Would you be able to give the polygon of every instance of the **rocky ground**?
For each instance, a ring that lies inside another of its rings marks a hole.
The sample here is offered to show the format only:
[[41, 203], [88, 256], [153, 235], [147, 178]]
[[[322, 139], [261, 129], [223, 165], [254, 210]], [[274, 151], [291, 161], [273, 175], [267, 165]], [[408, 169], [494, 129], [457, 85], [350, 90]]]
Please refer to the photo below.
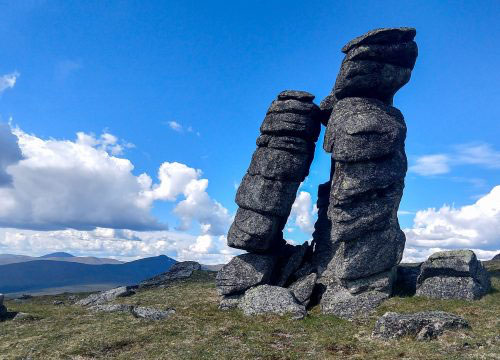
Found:
[[[133, 311], [102, 312], [76, 305], [87, 294], [66, 294], [4, 301], [11, 315], [17, 312], [26, 314], [15, 319], [0, 322], [0, 359], [245, 359], [494, 359], [500, 359], [500, 261], [485, 263], [492, 277], [493, 290], [479, 301], [445, 300], [430, 300], [420, 297], [406, 298], [394, 297], [383, 303], [371, 317], [352, 322], [329, 315], [321, 315], [318, 308], [313, 308], [304, 320], [293, 320], [291, 316], [246, 316], [239, 310], [220, 311], [214, 283], [215, 273], [197, 270], [187, 279], [175, 280], [165, 287], [138, 288], [132, 296], [118, 297], [107, 305], [126, 304], [138, 308], [151, 308], [168, 312], [168, 316], [160, 320], [149, 320], [135, 315]], [[387, 312], [411, 313], [430, 310], [444, 311], [462, 316], [469, 323], [470, 328], [447, 331], [435, 340], [420, 341], [410, 335], [397, 340], [383, 340], [372, 335], [377, 319]]]

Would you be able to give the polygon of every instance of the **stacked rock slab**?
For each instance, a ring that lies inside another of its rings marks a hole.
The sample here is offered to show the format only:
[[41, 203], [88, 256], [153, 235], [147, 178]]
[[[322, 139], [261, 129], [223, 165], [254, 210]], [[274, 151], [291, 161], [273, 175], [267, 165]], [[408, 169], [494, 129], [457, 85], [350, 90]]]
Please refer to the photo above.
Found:
[[257, 285], [268, 284], [282, 286], [288, 285], [294, 279], [293, 275], [302, 264], [309, 246], [295, 247], [285, 244], [282, 231], [289, 215], [299, 186], [309, 173], [309, 168], [314, 156], [315, 144], [320, 132], [319, 109], [313, 102], [314, 96], [306, 92], [289, 90], [281, 92], [269, 108], [260, 129], [261, 134], [257, 139], [257, 148], [252, 157], [250, 165], [237, 191], [236, 202], [239, 207], [227, 236], [229, 247], [246, 250], [250, 253], [236, 257], [219, 271], [216, 282], [219, 293], [224, 296], [221, 303], [222, 307], [231, 307], [246, 290]]
[[[374, 30], [349, 42], [342, 50], [346, 54], [331, 95], [323, 101], [323, 114], [331, 112], [324, 140], [324, 149], [333, 155], [334, 167], [327, 214], [331, 224], [329, 244], [315, 243], [318, 248], [331, 248], [331, 252], [320, 256], [327, 256], [328, 264], [319, 281], [327, 286], [322, 297], [321, 302], [323, 312], [350, 318], [373, 308], [390, 295], [395, 277], [395, 266], [400, 262], [406, 239], [398, 224], [397, 212], [402, 194], [407, 166], [404, 144], [406, 133], [405, 121], [400, 111], [392, 106], [392, 99], [397, 90], [408, 82], [417, 56], [417, 47], [413, 39], [416, 33], [412, 28]], [[318, 259], [319, 264], [325, 259]]]
[[417, 281], [417, 286], [416, 295], [439, 299], [454, 299], [475, 300], [480, 298], [488, 292], [491, 286], [489, 274], [482, 264], [477, 258], [474, 252], [470, 250], [455, 250], [434, 253], [421, 265], [420, 272]]

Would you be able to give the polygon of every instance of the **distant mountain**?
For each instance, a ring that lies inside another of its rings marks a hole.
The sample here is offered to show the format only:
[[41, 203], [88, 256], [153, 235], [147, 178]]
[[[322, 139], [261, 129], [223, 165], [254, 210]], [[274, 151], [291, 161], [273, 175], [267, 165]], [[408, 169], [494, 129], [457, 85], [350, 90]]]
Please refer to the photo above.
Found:
[[106, 258], [88, 257], [80, 257], [74, 256], [68, 253], [60, 252], [56, 252], [38, 257], [34, 257], [22, 255], [8, 254], [0, 254], [0, 265], [4, 265], [23, 262], [40, 260], [41, 259], [45, 260], [60, 261], [75, 262], [79, 263], [92, 265], [111, 264], [122, 264], [123, 262], [118, 260]]
[[161, 256], [146, 258], [121, 264], [91, 265], [68, 261], [41, 260], [13, 263], [0, 266], [0, 293], [6, 293], [39, 290], [49, 288], [86, 285], [93, 284], [105, 284], [128, 285], [136, 284], [143, 280], [157, 275], [168, 270], [176, 261], [166, 256]]
[[39, 257], [41, 258], [70, 258], [74, 257], [74, 255], [64, 252], [55, 252], [53, 253], [48, 254], [41, 256]]
[[201, 264], [201, 269], [203, 270], [217, 272], [226, 264], [207, 265]]

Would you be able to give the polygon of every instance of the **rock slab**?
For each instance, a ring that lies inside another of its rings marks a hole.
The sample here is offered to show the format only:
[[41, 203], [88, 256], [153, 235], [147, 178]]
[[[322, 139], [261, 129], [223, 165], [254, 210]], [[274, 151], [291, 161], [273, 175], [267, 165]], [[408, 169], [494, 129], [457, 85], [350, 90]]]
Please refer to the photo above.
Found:
[[101, 305], [109, 302], [114, 300], [119, 297], [124, 297], [134, 295], [135, 293], [136, 286], [121, 286], [123, 287], [118, 287], [110, 290], [93, 294], [87, 297], [76, 302], [76, 305], [86, 306]]
[[407, 314], [403, 314], [392, 312], [385, 313], [382, 317], [377, 320], [372, 336], [384, 339], [397, 339], [406, 336], [413, 337], [419, 340], [429, 340], [434, 339], [442, 334], [446, 330], [466, 329], [470, 326], [467, 321], [461, 317], [453, 314], [440, 311], [430, 311]]

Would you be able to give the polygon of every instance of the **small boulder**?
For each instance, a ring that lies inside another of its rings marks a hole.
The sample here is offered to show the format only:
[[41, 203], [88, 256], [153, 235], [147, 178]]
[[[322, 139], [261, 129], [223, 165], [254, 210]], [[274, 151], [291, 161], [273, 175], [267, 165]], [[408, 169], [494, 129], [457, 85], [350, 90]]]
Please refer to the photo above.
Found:
[[124, 297], [133, 295], [136, 292], [132, 290], [136, 288], [135, 286], [121, 286], [123, 287], [118, 287], [110, 290], [93, 294], [87, 297], [76, 302], [76, 305], [87, 306], [97, 305], [104, 304], [108, 302], [112, 301], [119, 297]]
[[98, 312], [131, 312], [133, 308], [133, 306], [132, 305], [122, 304], [106, 304], [102, 305], [96, 305], [89, 308], [91, 310]]
[[240, 293], [253, 286], [267, 283], [270, 279], [274, 267], [275, 261], [274, 257], [271, 256], [247, 253], [235, 257], [219, 271], [216, 277], [216, 287], [220, 295], [227, 295]]
[[193, 272], [201, 269], [201, 265], [199, 263], [192, 261], [185, 261], [183, 262], [179, 262], [175, 264], [166, 272], [146, 280], [142, 281], [139, 286], [142, 287], [154, 287], [167, 285], [173, 280], [189, 278]]
[[52, 303], [52, 305], [58, 306], [60, 305], [64, 305], [64, 302], [60, 300], [54, 300]]
[[393, 312], [387, 312], [377, 320], [372, 336], [384, 339], [396, 339], [405, 336], [415, 337], [418, 340], [428, 340], [433, 339], [441, 335], [445, 330], [464, 329], [469, 327], [468, 322], [463, 318], [453, 314], [440, 311], [428, 311], [408, 314], [401, 314]]
[[239, 308], [242, 309], [244, 314], [248, 316], [266, 314], [273, 314], [280, 315], [291, 314], [294, 319], [300, 319], [306, 316], [307, 312], [304, 306], [297, 302], [289, 289], [276, 286], [266, 285], [261, 285], [247, 291], [239, 304]]
[[491, 286], [489, 275], [487, 271], [482, 264], [477, 258], [474, 252], [470, 250], [456, 250], [439, 252], [432, 255], [422, 264], [417, 281], [417, 286], [416, 295], [439, 299], [461, 299], [472, 300], [479, 299], [488, 292]]
[[228, 310], [237, 308], [243, 296], [244, 295], [238, 294], [236, 295], [232, 295], [222, 296], [219, 303], [219, 310]]
[[159, 310], [154, 308], [144, 307], [134, 307], [131, 311], [132, 315], [137, 318], [141, 318], [149, 320], [162, 320], [167, 318], [174, 314], [175, 314], [175, 309]]
[[4, 295], [0, 293], [0, 306], [3, 305], [4, 299]]
[[317, 273], [312, 273], [299, 279], [290, 286], [289, 289], [297, 301], [304, 306], [308, 306], [317, 278]]

